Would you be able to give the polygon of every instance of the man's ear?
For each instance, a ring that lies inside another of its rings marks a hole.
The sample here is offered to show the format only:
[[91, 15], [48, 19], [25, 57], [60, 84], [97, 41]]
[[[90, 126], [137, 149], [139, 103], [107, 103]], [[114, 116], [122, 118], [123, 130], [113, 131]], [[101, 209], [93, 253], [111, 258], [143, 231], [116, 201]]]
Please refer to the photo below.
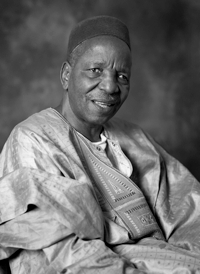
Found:
[[60, 77], [63, 88], [66, 90], [68, 89], [68, 85], [71, 69], [71, 67], [69, 63], [68, 62], [64, 62], [61, 69], [60, 73]]

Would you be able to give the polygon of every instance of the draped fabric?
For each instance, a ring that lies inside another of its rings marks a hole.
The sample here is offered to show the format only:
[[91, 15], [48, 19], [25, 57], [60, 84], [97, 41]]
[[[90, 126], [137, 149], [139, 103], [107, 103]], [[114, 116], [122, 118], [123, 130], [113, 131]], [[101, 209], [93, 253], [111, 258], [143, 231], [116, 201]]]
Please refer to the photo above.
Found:
[[0, 156], [0, 274], [8, 273], [8, 262], [12, 274], [75, 273], [101, 274], [159, 273], [200, 273], [200, 185], [187, 169], [167, 153], [138, 127], [130, 123], [118, 120], [116, 117], [104, 125], [105, 136], [109, 139], [119, 143], [123, 152], [131, 162], [133, 169], [131, 178], [142, 191], [157, 222], [163, 233], [165, 240], [158, 240], [144, 235], [141, 239], [130, 239], [127, 229], [122, 225], [119, 217], [114, 212], [112, 218], [103, 213], [98, 201], [98, 192], [86, 171], [80, 156], [80, 149], [77, 144], [75, 131], [62, 116], [53, 109], [49, 108], [32, 116], [15, 127], [7, 141]]
[[149, 236], [164, 240], [162, 233], [150, 209], [142, 192], [135, 183], [115, 169], [110, 167], [96, 157], [92, 152], [83, 138], [79, 138], [79, 143], [83, 153], [84, 160], [82, 161], [86, 163], [86, 167], [88, 170], [88, 174], [91, 174], [93, 183], [98, 190], [100, 198], [99, 203], [104, 214], [105, 215], [109, 216], [110, 219], [113, 219], [113, 215], [119, 217], [124, 224], [124, 226], [130, 234], [129, 236], [131, 240], [136, 240], [146, 236]]

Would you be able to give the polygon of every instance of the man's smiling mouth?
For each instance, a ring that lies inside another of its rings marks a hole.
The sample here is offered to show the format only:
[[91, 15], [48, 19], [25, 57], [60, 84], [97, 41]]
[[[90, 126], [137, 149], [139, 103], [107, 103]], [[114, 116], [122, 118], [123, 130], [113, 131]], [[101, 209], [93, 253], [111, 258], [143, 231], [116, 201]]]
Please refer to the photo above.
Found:
[[103, 108], [109, 108], [114, 106], [117, 102], [116, 101], [114, 102], [105, 102], [94, 100], [91, 101], [100, 107]]

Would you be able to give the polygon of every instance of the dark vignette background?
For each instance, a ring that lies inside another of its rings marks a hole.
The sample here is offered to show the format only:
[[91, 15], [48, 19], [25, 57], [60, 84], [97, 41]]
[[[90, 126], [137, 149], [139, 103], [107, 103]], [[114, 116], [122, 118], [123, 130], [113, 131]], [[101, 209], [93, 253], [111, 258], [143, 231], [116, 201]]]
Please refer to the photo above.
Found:
[[61, 98], [62, 90], [59, 78], [60, 67], [65, 58], [67, 41], [70, 30], [77, 22], [89, 16], [105, 14], [119, 17], [129, 26], [132, 39], [132, 47], [133, 65], [130, 96], [120, 111], [117, 115], [138, 124], [155, 138], [169, 152], [183, 163], [200, 181], [200, 160], [199, 151], [200, 129], [199, 125], [200, 119], [199, 111], [200, 93], [200, 5], [200, 0], [81, 0], [1, 0], [0, 5], [0, 104], [0, 150], [13, 127], [31, 114], [49, 106], [56, 106]]

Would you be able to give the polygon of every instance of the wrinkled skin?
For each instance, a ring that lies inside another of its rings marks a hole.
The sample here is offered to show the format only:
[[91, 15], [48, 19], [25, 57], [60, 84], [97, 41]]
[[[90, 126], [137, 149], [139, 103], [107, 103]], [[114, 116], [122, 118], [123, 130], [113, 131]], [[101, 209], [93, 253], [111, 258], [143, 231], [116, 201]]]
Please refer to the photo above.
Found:
[[80, 55], [72, 66], [66, 62], [63, 67], [61, 75], [61, 78], [63, 86], [66, 91], [61, 105], [58, 109], [62, 115], [66, 117], [69, 122], [73, 127], [92, 141], [97, 141], [102, 130], [102, 125], [112, 117], [119, 109], [128, 96], [129, 88], [129, 83], [131, 71], [131, 55], [130, 50], [124, 42], [117, 38], [109, 36], [102, 36], [86, 40], [82, 46], [82, 51]]

